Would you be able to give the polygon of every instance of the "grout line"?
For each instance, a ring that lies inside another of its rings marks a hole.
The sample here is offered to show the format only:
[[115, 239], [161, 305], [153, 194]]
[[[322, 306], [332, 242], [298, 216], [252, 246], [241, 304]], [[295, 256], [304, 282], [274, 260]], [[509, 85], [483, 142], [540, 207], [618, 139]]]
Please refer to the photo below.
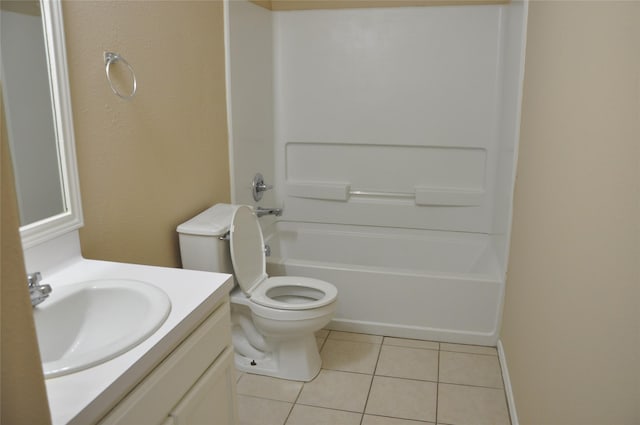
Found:
[[418, 382], [423, 382], [438, 383], [438, 379], [436, 377], [436, 380], [424, 379], [411, 378], [394, 376], [393, 375], [375, 374], [374, 376], [397, 379], [402, 380], [406, 380]]
[[439, 395], [440, 375], [440, 356], [441, 352], [442, 351], [438, 350], [438, 358], [437, 373], [436, 392], [436, 396], [435, 417], [435, 422], [437, 425], [438, 421], [438, 413]]
[[[411, 348], [415, 349], [432, 350], [436, 351], [440, 350], [440, 342], [436, 341], [428, 340], [421, 340], [405, 338], [390, 337], [384, 336], [382, 344], [385, 345], [394, 347]], [[425, 342], [438, 345], [436, 347], [421, 347], [409, 345], [401, 345], [401, 343], [389, 343], [385, 341], [389, 338], [400, 339], [406, 340], [413, 341]]]
[[[437, 383], [437, 380], [420, 379], [395, 376], [391, 375], [377, 374], [374, 372], [377, 367], [377, 360], [376, 362], [376, 366], [373, 373], [369, 373], [343, 370], [338, 369], [322, 368], [324, 370], [335, 372], [347, 373], [363, 375], [370, 376], [377, 376], [396, 379], [413, 381], [420, 382], [426, 382]], [[485, 387], [488, 388], [495, 388], [493, 387]], [[379, 358], [380, 353], [377, 357]], [[467, 385], [465, 384], [459, 384], [462, 385]]]
[[497, 390], [501, 390], [505, 391], [503, 387], [495, 387], [479, 385], [472, 384], [458, 383], [440, 381], [439, 383], [450, 385], [461, 386], [477, 388], [492, 389]]
[[325, 345], [328, 339], [328, 335], [323, 338], [322, 342], [318, 348], [319, 353], [321, 352]]
[[[302, 386], [301, 386], [295, 399], [292, 404], [291, 408], [288, 413], [283, 424], [284, 425], [286, 425], [287, 421], [288, 421], [291, 414], [298, 401], [306, 383], [307, 382], [303, 382]], [[322, 370], [322, 367], [320, 371], [318, 374], [319, 375]], [[317, 376], [313, 378], [315, 379]], [[311, 382], [314, 380], [310, 381]]]
[[[382, 344], [378, 343], [362, 341], [341, 340], [335, 339], [331, 339], [332, 342], [344, 343], [355, 344], [364, 344], [371, 345], [382, 346]], [[327, 343], [329, 340], [329, 338], [327, 338]]]
[[305, 403], [296, 403], [296, 405], [319, 408], [320, 409], [336, 411], [349, 413], [353, 413], [363, 415], [365, 413], [356, 411], [350, 410], [341, 409], [330, 407], [316, 405]]
[[[416, 419], [411, 419], [392, 416], [377, 414], [368, 414], [366, 415], [373, 416], [382, 418], [395, 419], [399, 419], [403, 421], [412, 422], [416, 423], [417, 424], [421, 424], [436, 425], [436, 422], [428, 421], [424, 421]], [[437, 424], [440, 425], [451, 425], [449, 424]]]
[[374, 379], [376, 375], [376, 372], [382, 350], [382, 345], [381, 343], [379, 348], [378, 353], [371, 377], [371, 381], [363, 409], [360, 425], [361, 425], [364, 420], [364, 416], [370, 395], [373, 384]]
[[381, 344], [384, 346], [396, 348], [410, 349], [419, 350], [435, 351], [439, 351], [439, 348], [416, 347], [412, 346], [407, 346], [391, 344]]

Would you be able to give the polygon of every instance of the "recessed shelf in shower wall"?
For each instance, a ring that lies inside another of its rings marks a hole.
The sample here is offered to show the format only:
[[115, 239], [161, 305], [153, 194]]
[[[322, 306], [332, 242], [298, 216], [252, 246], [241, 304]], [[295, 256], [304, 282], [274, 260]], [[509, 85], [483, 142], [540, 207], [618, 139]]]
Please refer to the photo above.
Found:
[[327, 220], [337, 223], [379, 225], [392, 225], [391, 217], [396, 217], [393, 226], [398, 226], [397, 217], [403, 216], [402, 226], [417, 228], [481, 232], [487, 232], [490, 206], [486, 187], [487, 149], [474, 146], [444, 146], [356, 143], [290, 142], [285, 145], [285, 202], [287, 206], [287, 218], [295, 220], [302, 216], [306, 220]]

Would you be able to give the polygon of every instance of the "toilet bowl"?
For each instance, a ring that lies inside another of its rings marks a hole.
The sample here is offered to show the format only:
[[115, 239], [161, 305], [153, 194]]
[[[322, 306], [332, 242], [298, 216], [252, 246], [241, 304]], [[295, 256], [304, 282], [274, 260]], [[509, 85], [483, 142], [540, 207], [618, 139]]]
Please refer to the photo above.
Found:
[[[218, 204], [178, 227], [183, 267], [191, 269], [234, 273], [236, 284], [230, 295], [231, 307], [232, 335], [235, 351], [236, 367], [242, 371], [293, 380], [308, 381], [314, 378], [320, 370], [321, 362], [314, 333], [327, 325], [333, 316], [336, 307], [337, 289], [330, 283], [313, 278], [288, 276], [280, 277], [267, 277], [263, 235], [257, 218], [251, 207]], [[228, 228], [229, 242], [222, 241], [221, 237]]]

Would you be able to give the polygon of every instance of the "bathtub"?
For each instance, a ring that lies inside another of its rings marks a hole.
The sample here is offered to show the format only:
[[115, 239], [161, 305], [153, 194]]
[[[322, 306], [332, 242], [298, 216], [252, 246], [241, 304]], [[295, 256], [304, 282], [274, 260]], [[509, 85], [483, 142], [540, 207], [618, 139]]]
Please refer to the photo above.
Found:
[[273, 276], [292, 275], [313, 277], [333, 283], [338, 288], [338, 304], [335, 317], [328, 327], [332, 329], [400, 337], [484, 345], [496, 345], [504, 288], [504, 273], [500, 271], [490, 237], [485, 234], [475, 234], [375, 227], [279, 221], [265, 229], [265, 242], [270, 248], [270, 254], [267, 258], [267, 273]]

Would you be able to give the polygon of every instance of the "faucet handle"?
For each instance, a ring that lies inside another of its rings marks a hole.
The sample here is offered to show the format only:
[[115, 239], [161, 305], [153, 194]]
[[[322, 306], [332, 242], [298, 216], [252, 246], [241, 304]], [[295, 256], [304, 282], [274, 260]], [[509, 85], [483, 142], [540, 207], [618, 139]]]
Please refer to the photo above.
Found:
[[273, 185], [265, 184], [264, 179], [261, 173], [256, 173], [252, 181], [252, 191], [253, 199], [257, 202], [261, 200], [264, 192], [273, 188]]
[[33, 287], [39, 284], [39, 283], [42, 279], [42, 276], [40, 272], [36, 272], [27, 275], [28, 285], [29, 287]]
[[263, 192], [269, 190], [273, 188], [273, 185], [267, 184], [263, 183], [257, 184], [255, 190], [258, 192]]

